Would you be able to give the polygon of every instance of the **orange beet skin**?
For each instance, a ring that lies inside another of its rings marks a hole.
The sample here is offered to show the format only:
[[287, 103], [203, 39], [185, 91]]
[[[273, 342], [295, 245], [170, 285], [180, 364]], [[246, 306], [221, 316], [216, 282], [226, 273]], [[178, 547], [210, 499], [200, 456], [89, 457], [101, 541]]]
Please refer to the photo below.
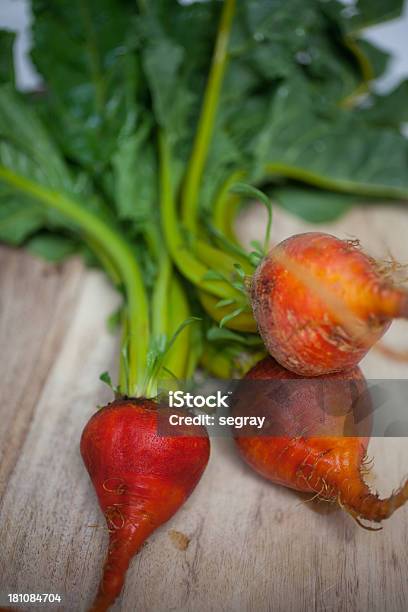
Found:
[[[240, 393], [239, 387], [234, 399], [232, 412], [234, 416], [266, 416], [262, 434], [248, 427], [235, 431], [234, 437], [241, 456], [253, 469], [272, 482], [300, 491], [308, 492], [321, 499], [337, 502], [355, 518], [378, 522], [387, 518], [408, 500], [408, 483], [386, 499], [380, 499], [377, 494], [371, 492], [363, 478], [367, 468], [365, 460], [371, 425], [371, 405], [364, 378], [358, 367], [341, 373], [306, 379], [284, 369], [269, 356], [257, 364], [244, 378], [248, 381], [268, 381], [275, 384], [270, 391], [264, 383], [258, 387], [252, 383]], [[281, 381], [289, 386], [291, 393], [282, 398], [282, 394], [276, 386], [276, 381]], [[291, 388], [291, 381], [297, 384]]]
[[152, 532], [171, 518], [189, 496], [200, 479], [209, 459], [210, 445], [206, 429], [198, 426], [175, 426], [172, 430], [176, 434], [172, 437], [163, 437], [157, 432], [160, 419], [165, 424], [170, 413], [169, 409], [160, 406], [152, 400], [140, 399], [117, 400], [97, 411], [88, 422], [84, 429], [81, 440], [81, 454], [97, 494], [100, 506], [105, 516], [109, 532], [109, 548], [98, 593], [92, 609], [99, 612], [107, 610], [121, 591], [127, 569], [131, 559], [140, 549], [142, 545]]
[[314, 376], [342, 370], [356, 366], [367, 352], [382, 336], [394, 317], [408, 317], [408, 292], [392, 284], [389, 278], [375, 261], [363, 253], [355, 243], [321, 233], [306, 233], [290, 237], [275, 247], [261, 263], [254, 274], [251, 287], [251, 298], [253, 310], [260, 334], [270, 354], [281, 364], [295, 373], [307, 376]]

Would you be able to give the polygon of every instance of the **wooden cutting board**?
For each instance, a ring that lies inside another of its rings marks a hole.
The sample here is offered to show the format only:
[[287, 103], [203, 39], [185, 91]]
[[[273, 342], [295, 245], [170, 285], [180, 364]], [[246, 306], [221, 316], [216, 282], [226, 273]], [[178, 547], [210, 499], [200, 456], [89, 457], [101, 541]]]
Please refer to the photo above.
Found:
[[[107, 539], [100, 511], [79, 455], [78, 445], [81, 429], [97, 405], [110, 399], [110, 391], [97, 379], [102, 370], [114, 371], [118, 340], [106, 329], [106, 317], [114, 310], [118, 298], [99, 272], [87, 270], [75, 259], [55, 268], [25, 253], [3, 247], [0, 251], [0, 603], [7, 606], [7, 593], [59, 593], [62, 604], [21, 604], [18, 609], [85, 611], [96, 589]], [[401, 509], [377, 534], [362, 530], [353, 520], [332, 506], [317, 505], [289, 490], [274, 486], [252, 473], [237, 457], [229, 439], [213, 439], [211, 461], [197, 490], [174, 518], [153, 535], [132, 564], [123, 594], [113, 610], [145, 612], [272, 611], [276, 612], [335, 611], [407, 612], [408, 606], [408, 507]], [[359, 237], [372, 254], [383, 256], [388, 250], [401, 261], [408, 262], [408, 212], [403, 206], [357, 207], [338, 223], [317, 227], [343, 237]], [[373, 439], [368, 450], [376, 458], [370, 483], [386, 495], [408, 474], [408, 438]], [[375, 350], [363, 362], [364, 373], [370, 378], [408, 378], [408, 364], [391, 361]], [[273, 238], [275, 242], [295, 232], [317, 229], [277, 209], [274, 214]], [[265, 221], [261, 207], [245, 212], [239, 226], [247, 241], [263, 235]], [[408, 324], [396, 322], [385, 339], [393, 347], [408, 348]], [[171, 529], [185, 534], [191, 540], [185, 551], [176, 546]]]

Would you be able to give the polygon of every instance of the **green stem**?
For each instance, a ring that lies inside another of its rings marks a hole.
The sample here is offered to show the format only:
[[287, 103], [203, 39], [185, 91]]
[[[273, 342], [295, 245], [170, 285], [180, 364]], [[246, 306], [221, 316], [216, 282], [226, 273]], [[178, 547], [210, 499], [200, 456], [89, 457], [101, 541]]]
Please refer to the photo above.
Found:
[[243, 180], [247, 173], [241, 169], [232, 173], [224, 183], [219, 192], [214, 203], [213, 216], [213, 225], [228, 239], [233, 242], [237, 242], [233, 227], [233, 222], [236, 215], [237, 208], [240, 202], [240, 197], [229, 192], [235, 183]]
[[222, 249], [230, 254], [230, 257], [233, 256], [234, 261], [240, 265], [246, 273], [248, 275], [252, 275], [255, 269], [253, 259], [250, 251], [245, 250], [238, 242], [229, 239], [219, 230], [215, 228], [212, 228], [212, 232], [216, 241]]
[[199, 364], [200, 358], [202, 354], [203, 347], [202, 326], [196, 325], [190, 326], [190, 349], [187, 357], [185, 371], [185, 379], [188, 380], [192, 379], [195, 372]]
[[227, 307], [218, 307], [218, 300], [208, 293], [203, 291], [198, 291], [198, 296], [202, 305], [207, 313], [209, 314], [214, 321], [219, 322], [226, 316], [238, 307], [244, 308], [244, 311], [239, 314], [225, 324], [227, 328], [238, 331], [250, 333], [257, 333], [257, 326], [254, 318], [250, 310], [249, 300], [247, 299], [241, 294], [239, 302]]
[[160, 336], [164, 336], [169, 339], [168, 315], [166, 306], [168, 299], [172, 273], [172, 267], [170, 258], [167, 252], [160, 243], [160, 235], [156, 228], [150, 228], [146, 236], [151, 249], [158, 265], [158, 271], [154, 286], [152, 298], [152, 334], [156, 339]]
[[340, 101], [340, 107], [345, 108], [352, 108], [362, 94], [368, 91], [370, 81], [375, 78], [374, 70], [369, 60], [360, 47], [354, 35], [352, 34], [344, 36], [344, 45], [354, 56], [359, 66], [363, 80], [354, 90]]
[[266, 350], [261, 350], [241, 351], [231, 350], [231, 346], [219, 347], [215, 344], [210, 342], [206, 342], [199, 362], [213, 375], [220, 379], [242, 378], [253, 366], [266, 356]]
[[[183, 290], [178, 280], [175, 276], [171, 260], [164, 246], [159, 226], [151, 224], [145, 226], [144, 232], [147, 244], [158, 264], [158, 273], [152, 297], [152, 337], [157, 338], [164, 335], [168, 343], [190, 315], [189, 306]], [[175, 378], [182, 380], [185, 376], [185, 369], [189, 348], [190, 326], [186, 326], [177, 336], [173, 344], [168, 350], [164, 358], [163, 367], [173, 374]], [[166, 373], [159, 370], [158, 375], [166, 378]], [[157, 381], [152, 381], [157, 389]]]
[[128, 355], [128, 339], [129, 335], [128, 324], [128, 318], [124, 312], [122, 315], [122, 320], [121, 343], [121, 347], [119, 363], [119, 381], [118, 383], [119, 391], [128, 395], [129, 381], [129, 371], [128, 364], [129, 366]]
[[128, 381], [127, 388], [120, 390], [128, 395], [142, 395], [149, 339], [149, 316], [147, 299], [142, 277], [134, 253], [126, 241], [114, 230], [101, 219], [74, 200], [23, 177], [0, 165], [0, 179], [20, 192], [32, 197], [47, 207], [60, 213], [76, 227], [83, 234], [100, 245], [112, 262], [119, 274], [125, 289], [127, 300], [126, 308], [128, 331], [127, 347], [128, 359]]
[[374, 185], [367, 183], [356, 182], [351, 180], [343, 179], [327, 178], [304, 169], [290, 166], [277, 162], [269, 162], [265, 167], [266, 175], [278, 175], [297, 180], [316, 186], [323, 189], [348, 193], [365, 197], [383, 197], [402, 200], [408, 198], [408, 189], [404, 187], [396, 187], [381, 185]]
[[225, 0], [219, 26], [208, 82], [206, 89], [201, 113], [195, 137], [192, 154], [188, 165], [186, 177], [182, 194], [182, 217], [186, 227], [194, 234], [197, 232], [197, 219], [198, 195], [202, 176], [212, 137], [220, 94], [227, 61], [227, 53], [229, 40], [235, 8], [235, 0]]
[[193, 249], [201, 261], [207, 265], [210, 269], [219, 271], [225, 275], [231, 275], [235, 270], [234, 266], [237, 262], [241, 264], [247, 272], [253, 272], [253, 270], [248, 268], [248, 262], [239, 257], [234, 254], [233, 256], [203, 240], [197, 240], [193, 242]]
[[219, 379], [230, 379], [234, 377], [235, 371], [233, 360], [229, 354], [210, 342], [205, 342], [200, 359], [201, 365], [213, 376]]
[[[211, 281], [203, 279], [209, 269], [196, 259], [189, 249], [185, 238], [182, 234], [179, 227], [171, 177], [171, 158], [168, 144], [164, 133], [159, 134], [161, 196], [160, 200], [163, 231], [170, 255], [180, 271], [190, 282], [200, 289], [199, 294], [200, 300], [206, 309], [210, 308], [210, 314], [216, 320], [220, 321], [219, 317], [223, 311], [224, 316], [235, 309], [237, 305], [245, 302], [244, 296], [227, 282], [220, 280]], [[228, 322], [227, 327], [247, 331], [255, 331], [256, 327], [252, 315], [244, 312]], [[237, 302], [233, 307], [225, 309], [216, 309], [216, 303], [221, 299], [233, 299]]]
[[111, 259], [105, 252], [99, 243], [94, 239], [88, 236], [87, 243], [90, 248], [100, 262], [107, 275], [115, 286], [120, 286], [121, 280], [117, 269], [111, 260]]
[[161, 216], [163, 227], [163, 231], [170, 255], [182, 274], [191, 282], [200, 288], [220, 298], [234, 297], [238, 294], [229, 284], [223, 281], [211, 281], [204, 278], [208, 272], [209, 268], [196, 259], [188, 247], [186, 239], [180, 230], [177, 215], [176, 204], [171, 176], [171, 158], [168, 144], [164, 133], [161, 133], [159, 137], [160, 160], [161, 206]]
[[171, 262], [168, 256], [164, 256], [161, 261], [159, 267], [159, 273], [155, 285], [152, 298], [152, 333], [154, 337], [158, 337], [161, 335], [168, 337], [168, 326], [166, 306], [169, 294], [171, 274]]
[[[184, 322], [190, 317], [190, 311], [187, 299], [183, 289], [178, 279], [173, 275], [170, 285], [170, 289], [168, 297], [168, 311], [169, 337], [173, 336]], [[191, 326], [186, 326], [177, 337], [173, 345], [169, 350], [163, 365], [179, 380], [183, 380], [186, 376], [186, 367], [190, 348]]]

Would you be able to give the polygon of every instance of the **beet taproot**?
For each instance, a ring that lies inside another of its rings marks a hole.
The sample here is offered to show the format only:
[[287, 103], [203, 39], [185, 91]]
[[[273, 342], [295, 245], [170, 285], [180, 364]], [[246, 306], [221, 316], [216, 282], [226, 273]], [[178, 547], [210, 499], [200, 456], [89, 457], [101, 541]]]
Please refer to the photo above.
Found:
[[130, 561], [153, 531], [170, 519], [186, 500], [200, 480], [209, 458], [210, 446], [207, 432], [204, 427], [179, 425], [171, 428], [173, 435], [162, 435], [160, 427], [168, 434], [168, 416], [178, 412], [159, 405], [151, 399], [122, 399], [114, 402], [97, 411], [89, 420], [83, 431], [81, 441], [81, 454], [94, 487], [109, 530], [109, 547], [97, 596], [91, 609], [95, 612], [101, 612], [109, 608], [121, 591]]
[[259, 265], [252, 279], [250, 292], [253, 311], [260, 334], [269, 353], [283, 366], [298, 374], [309, 376], [315, 376], [343, 370], [357, 365], [367, 352], [383, 335], [394, 317], [408, 318], [408, 292], [394, 284], [376, 261], [364, 253], [354, 241], [341, 240], [331, 235], [313, 232], [295, 235], [278, 244]]
[[368, 469], [367, 449], [372, 425], [372, 405], [366, 382], [359, 368], [320, 377], [303, 378], [283, 368], [272, 357], [266, 357], [248, 372], [241, 387], [235, 392], [232, 410], [233, 416], [254, 414], [267, 417], [261, 434], [256, 429], [248, 427], [234, 431], [234, 437], [241, 456], [253, 469], [272, 482], [300, 491], [311, 493], [320, 499], [337, 503], [359, 521], [362, 519], [378, 523], [387, 518], [408, 500], [408, 481], [387, 499], [380, 499], [378, 495], [371, 492], [363, 477]]

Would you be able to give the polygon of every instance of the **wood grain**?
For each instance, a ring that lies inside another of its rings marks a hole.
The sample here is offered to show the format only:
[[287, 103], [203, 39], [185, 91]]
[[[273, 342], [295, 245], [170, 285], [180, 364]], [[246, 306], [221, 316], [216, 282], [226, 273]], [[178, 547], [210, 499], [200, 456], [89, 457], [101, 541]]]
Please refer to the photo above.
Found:
[[[109, 399], [109, 391], [97, 380], [101, 371], [114, 369], [117, 341], [106, 329], [105, 320], [118, 300], [100, 273], [83, 269], [76, 259], [57, 269], [18, 251], [0, 248], [0, 501], [0, 605], [7, 605], [6, 592], [54, 592], [64, 597], [61, 606], [31, 605], [19, 608], [32, 611], [57, 609], [69, 612], [85, 611], [95, 592], [107, 540], [100, 512], [77, 450], [82, 426], [97, 405]], [[179, 513], [153, 536], [132, 564], [124, 591], [114, 610], [125, 612], [162, 612], [255, 611], [259, 612], [344, 611], [405, 612], [408, 608], [408, 508], [403, 508], [377, 533], [364, 532], [348, 516], [332, 507], [317, 506], [288, 490], [273, 486], [256, 476], [239, 460], [229, 439], [213, 438], [211, 461], [199, 486]], [[371, 251], [382, 257], [390, 247], [395, 256], [408, 262], [407, 212], [396, 207], [379, 206], [375, 208], [356, 208], [337, 224], [321, 227], [342, 237], [357, 234]], [[384, 493], [390, 492], [408, 471], [407, 439], [373, 439], [369, 451], [377, 458], [370, 482]], [[391, 361], [374, 351], [364, 361], [364, 371], [369, 377], [408, 378], [408, 365]], [[278, 210], [274, 219], [274, 241], [293, 233], [316, 229]], [[247, 211], [241, 222], [248, 240], [262, 235], [264, 228], [263, 210]], [[407, 348], [408, 325], [398, 322], [387, 336], [389, 344]], [[171, 529], [185, 534], [190, 540], [187, 550], [178, 550], [168, 533]]]

